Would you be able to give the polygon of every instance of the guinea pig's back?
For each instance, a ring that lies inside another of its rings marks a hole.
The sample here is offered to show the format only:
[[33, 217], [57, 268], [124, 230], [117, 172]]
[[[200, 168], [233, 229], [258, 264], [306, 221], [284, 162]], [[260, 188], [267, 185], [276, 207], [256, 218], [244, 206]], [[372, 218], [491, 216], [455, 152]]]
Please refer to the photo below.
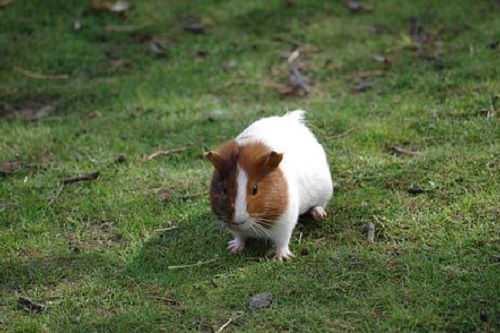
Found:
[[330, 199], [333, 189], [329, 167], [324, 149], [319, 143], [314, 135], [304, 123], [304, 115], [305, 111], [297, 110], [280, 117], [271, 117], [262, 119], [253, 123], [235, 139], [241, 145], [255, 141], [260, 141], [276, 152], [284, 154], [280, 167], [288, 180], [294, 182], [288, 186], [297, 193], [300, 213], [303, 213], [313, 206], [319, 205], [323, 206]]

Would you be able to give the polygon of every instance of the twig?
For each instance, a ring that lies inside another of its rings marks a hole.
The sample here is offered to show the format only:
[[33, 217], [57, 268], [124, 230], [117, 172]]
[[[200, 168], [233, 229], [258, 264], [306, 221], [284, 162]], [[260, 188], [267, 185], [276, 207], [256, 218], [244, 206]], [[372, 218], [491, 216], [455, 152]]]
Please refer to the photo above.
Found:
[[167, 297], [153, 296], [154, 299], [160, 300], [172, 305], [178, 305], [182, 306], [182, 303], [180, 301], [170, 298]]
[[417, 156], [421, 156], [422, 154], [421, 152], [415, 151], [411, 151], [401, 147], [396, 146], [392, 146], [390, 147], [389, 148], [390, 152], [397, 155], [406, 155]]
[[25, 296], [20, 296], [18, 300], [20, 304], [21, 304], [29, 310], [31, 311], [35, 311], [39, 312], [43, 311], [46, 307], [44, 305], [37, 303], [33, 301], [29, 298]]
[[172, 226], [167, 228], [163, 228], [152, 230], [155, 232], [164, 233], [162, 232], [166, 232], [177, 229], [179, 228], [175, 226]]
[[367, 222], [367, 239], [369, 243], [374, 243], [375, 234], [375, 230], [373, 222], [369, 222], [368, 224]]
[[212, 259], [204, 262], [200, 261], [194, 264], [180, 265], [178, 265], [168, 266], [168, 269], [177, 269], [193, 267], [211, 263], [216, 261], [218, 259]]
[[182, 148], [178, 148], [169, 150], [159, 150], [145, 157], [145, 161], [150, 161], [157, 157], [161, 155], [168, 155], [185, 151], [188, 148], [186, 147], [180, 147]]
[[216, 332], [217, 333], [221, 333], [233, 320], [233, 318], [230, 318], [227, 322], [222, 325]]
[[33, 72], [16, 66], [16, 67], [12, 68], [17, 72], [28, 77], [34, 78], [37, 79], [43, 79], [60, 80], [64, 80], [69, 79], [69, 75], [47, 75], [40, 73]]
[[356, 128], [351, 128], [339, 134], [327, 137], [327, 139], [331, 140], [338, 139], [345, 137], [356, 131], [360, 129], [359, 127], [354, 127]]
[[65, 185], [74, 183], [78, 182], [87, 181], [91, 181], [99, 178], [100, 172], [98, 171], [96, 172], [95, 172], [81, 176], [74, 177], [66, 179], [63, 182]]
[[215, 89], [217, 90], [229, 87], [235, 85], [240, 84], [255, 85], [267, 87], [277, 88], [281, 88], [281, 86], [282, 85], [271, 82], [259, 82], [247, 80], [231, 80], [216, 88]]

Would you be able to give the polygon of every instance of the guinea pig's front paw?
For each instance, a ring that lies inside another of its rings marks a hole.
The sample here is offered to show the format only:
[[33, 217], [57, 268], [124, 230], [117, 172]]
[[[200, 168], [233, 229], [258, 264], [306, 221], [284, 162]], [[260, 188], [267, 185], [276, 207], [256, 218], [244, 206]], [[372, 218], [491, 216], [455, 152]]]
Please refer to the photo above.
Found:
[[276, 259], [279, 261], [287, 261], [292, 259], [292, 258], [296, 256], [292, 253], [291, 252], [288, 247], [285, 247], [281, 248], [277, 248], [276, 251], [275, 259]]
[[228, 242], [228, 246], [227, 249], [230, 250], [231, 253], [235, 254], [241, 252], [245, 247], [245, 240], [241, 238], [236, 237], [236, 238]]
[[309, 211], [310, 215], [316, 220], [320, 220], [325, 218], [327, 215], [323, 207], [319, 206], [314, 206], [316, 207], [312, 207]]

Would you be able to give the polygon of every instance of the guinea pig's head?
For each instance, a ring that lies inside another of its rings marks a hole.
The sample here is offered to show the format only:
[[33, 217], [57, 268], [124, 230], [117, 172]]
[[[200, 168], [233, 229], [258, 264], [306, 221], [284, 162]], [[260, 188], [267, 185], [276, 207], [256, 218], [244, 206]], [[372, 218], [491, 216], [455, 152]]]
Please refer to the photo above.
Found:
[[214, 167], [214, 171], [210, 189], [210, 197], [212, 210], [218, 217], [223, 222], [231, 229], [236, 231], [253, 230], [256, 234], [265, 236], [268, 229], [272, 228], [287, 207], [288, 202], [287, 183], [282, 171], [279, 167], [284, 155], [276, 152], [260, 142], [252, 142], [241, 146], [234, 140], [227, 142], [216, 150], [205, 154], [206, 158], [211, 161]]

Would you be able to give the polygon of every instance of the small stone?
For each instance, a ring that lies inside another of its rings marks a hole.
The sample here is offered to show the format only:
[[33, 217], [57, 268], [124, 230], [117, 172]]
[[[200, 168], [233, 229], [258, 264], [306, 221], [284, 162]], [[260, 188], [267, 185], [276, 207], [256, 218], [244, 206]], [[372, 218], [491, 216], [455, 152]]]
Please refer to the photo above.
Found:
[[248, 304], [251, 308], [263, 308], [268, 307], [272, 304], [273, 298], [273, 294], [269, 292], [264, 292], [255, 295], [249, 299]]

